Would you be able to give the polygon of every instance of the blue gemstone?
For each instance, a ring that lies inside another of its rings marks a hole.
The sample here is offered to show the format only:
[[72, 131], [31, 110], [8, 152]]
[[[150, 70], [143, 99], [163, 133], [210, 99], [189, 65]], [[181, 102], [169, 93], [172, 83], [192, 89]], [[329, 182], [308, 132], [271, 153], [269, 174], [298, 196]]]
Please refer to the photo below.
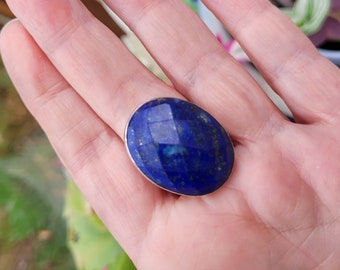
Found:
[[129, 122], [126, 131], [126, 145], [131, 158], [142, 173], [155, 184], [162, 188], [174, 193], [186, 195], [203, 195], [213, 192], [225, 183], [231, 172], [234, 161], [234, 151], [232, 141], [221, 125], [207, 112], [193, 104], [180, 99], [168, 98], [159, 98], [146, 103], [136, 110]]

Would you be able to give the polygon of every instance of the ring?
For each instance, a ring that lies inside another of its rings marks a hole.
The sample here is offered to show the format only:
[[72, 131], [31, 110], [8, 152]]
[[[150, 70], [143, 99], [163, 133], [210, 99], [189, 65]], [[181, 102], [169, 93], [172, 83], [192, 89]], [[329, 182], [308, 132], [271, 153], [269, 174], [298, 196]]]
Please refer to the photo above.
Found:
[[225, 183], [231, 173], [234, 162], [234, 150], [232, 141], [228, 134], [213, 116], [194, 104], [180, 99], [172, 98], [158, 98], [147, 102], [140, 106], [132, 115], [125, 130], [125, 144], [130, 157], [134, 164], [144, 176], [159, 187], [175, 194], [193, 196], [204, 195], [215, 191]]

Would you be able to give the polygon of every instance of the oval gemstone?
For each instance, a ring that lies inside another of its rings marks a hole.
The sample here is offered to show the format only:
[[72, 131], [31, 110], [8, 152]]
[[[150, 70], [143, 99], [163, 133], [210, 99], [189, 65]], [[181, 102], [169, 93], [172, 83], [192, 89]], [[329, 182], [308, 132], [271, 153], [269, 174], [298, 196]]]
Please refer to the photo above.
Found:
[[183, 100], [172, 98], [159, 98], [148, 102], [139, 107], [130, 119], [126, 131], [126, 145], [130, 156], [140, 171], [157, 186], [174, 193], [184, 195], [203, 195], [213, 192], [225, 183], [231, 172], [234, 162], [234, 150], [232, 142], [229, 136], [220, 124], [207, 112], [195, 105]]

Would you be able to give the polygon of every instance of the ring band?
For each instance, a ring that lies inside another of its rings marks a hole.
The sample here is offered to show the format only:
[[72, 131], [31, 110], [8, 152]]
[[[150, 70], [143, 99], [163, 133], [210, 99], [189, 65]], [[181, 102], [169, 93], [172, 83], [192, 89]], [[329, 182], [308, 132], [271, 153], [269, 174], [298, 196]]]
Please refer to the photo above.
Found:
[[194, 196], [207, 194], [216, 190], [226, 182], [232, 170], [234, 162], [234, 151], [233, 144], [228, 134], [215, 118], [205, 111], [194, 104], [180, 99], [172, 98], [158, 98], [145, 103], [134, 112], [128, 123], [125, 133], [125, 144], [131, 159], [144, 176], [159, 187], [176, 194]]

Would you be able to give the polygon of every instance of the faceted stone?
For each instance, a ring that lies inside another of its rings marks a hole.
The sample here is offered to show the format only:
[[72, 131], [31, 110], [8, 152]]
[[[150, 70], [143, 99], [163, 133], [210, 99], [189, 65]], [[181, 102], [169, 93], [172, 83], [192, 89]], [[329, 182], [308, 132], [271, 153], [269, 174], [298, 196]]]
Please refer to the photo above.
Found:
[[164, 189], [177, 194], [190, 195], [203, 195], [213, 192], [226, 182], [231, 172], [234, 161], [234, 151], [232, 141], [221, 125], [208, 113], [194, 104], [182, 100], [171, 98], [159, 98], [146, 103], [136, 110], [129, 122], [126, 131], [126, 145], [131, 158], [142, 173], [155, 184]]

